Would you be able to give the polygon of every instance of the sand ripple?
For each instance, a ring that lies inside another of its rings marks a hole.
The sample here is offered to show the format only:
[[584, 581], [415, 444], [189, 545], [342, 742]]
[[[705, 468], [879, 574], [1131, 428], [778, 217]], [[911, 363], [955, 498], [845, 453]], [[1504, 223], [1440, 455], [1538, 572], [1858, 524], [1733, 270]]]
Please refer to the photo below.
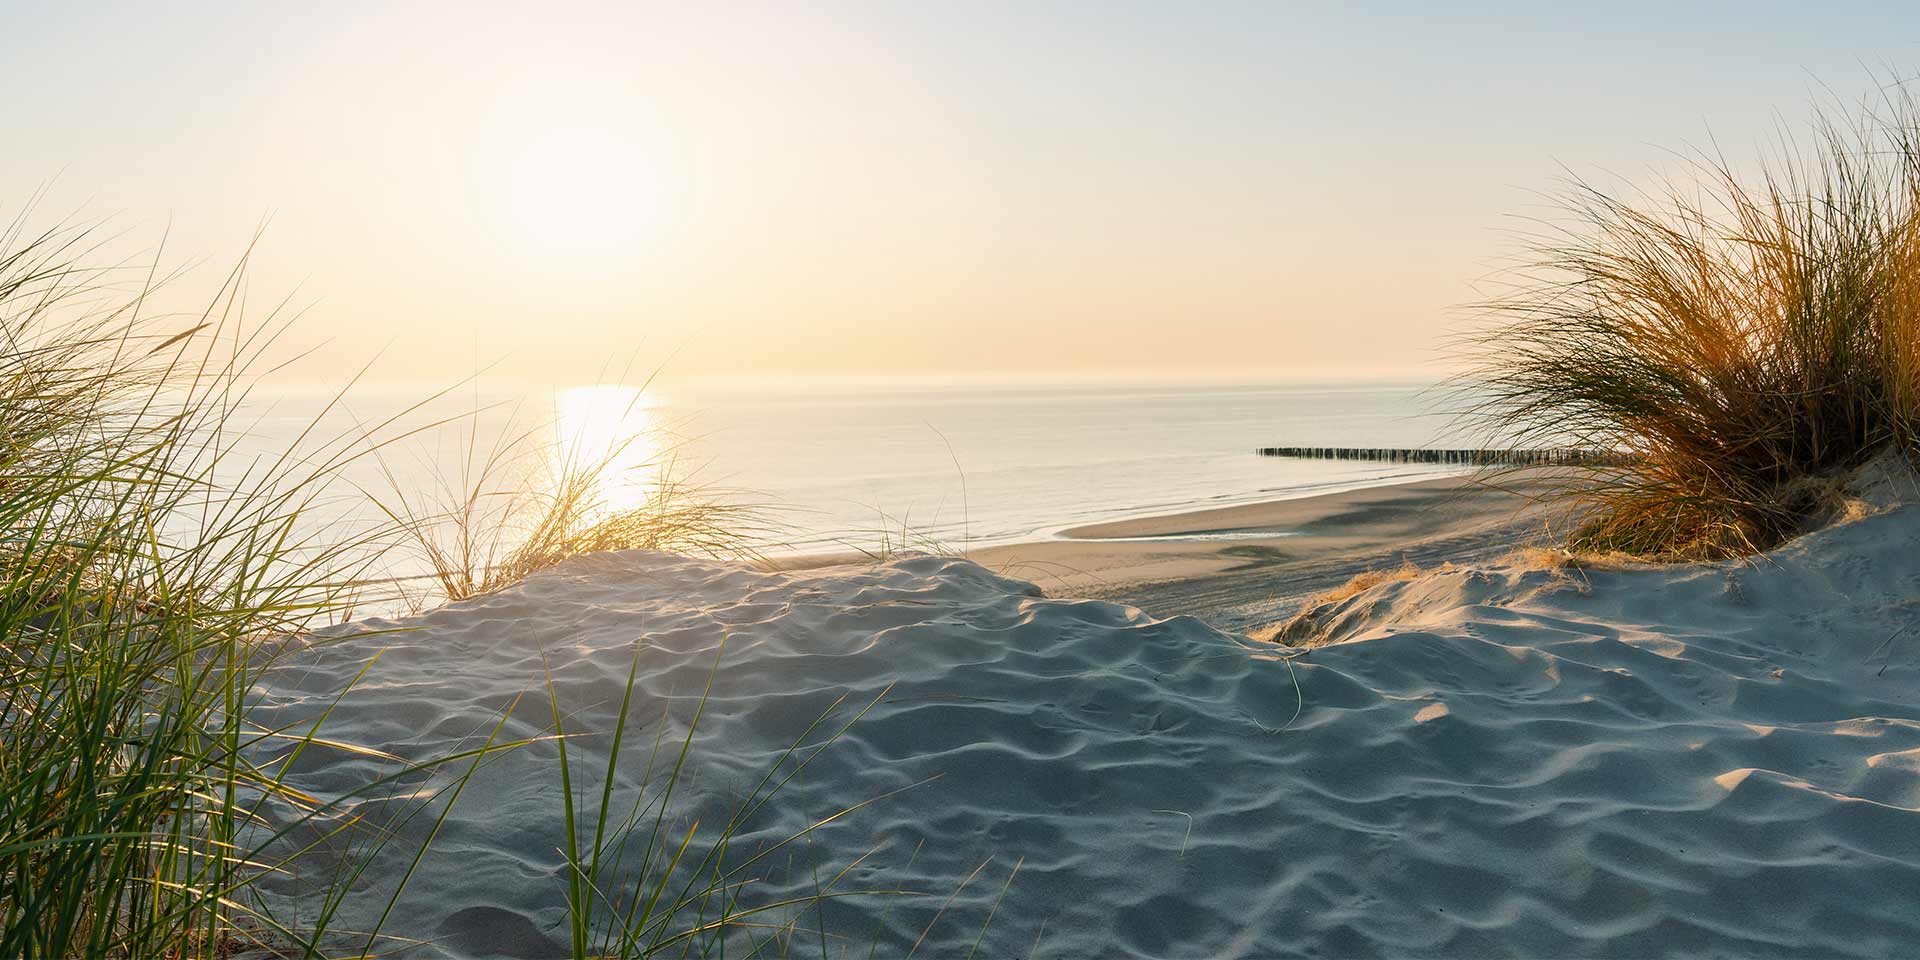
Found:
[[[508, 736], [546, 730], [545, 667], [576, 730], [608, 727], [637, 642], [646, 732], [634, 739], [620, 796], [631, 798], [657, 731], [680, 737], [722, 636], [729, 638], [675, 823], [721, 821], [795, 737], [837, 698], [883, 701], [769, 803], [735, 845], [741, 858], [843, 808], [898, 790], [762, 863], [748, 901], [802, 894], [871, 849], [841, 888], [915, 890], [928, 896], [838, 900], [824, 908], [830, 955], [901, 956], [926, 931], [921, 956], [966, 956], [1016, 859], [1025, 861], [980, 948], [979, 956], [1893, 955], [1920, 943], [1920, 632], [1877, 653], [1889, 634], [1920, 614], [1920, 512], [1900, 507], [1801, 539], [1756, 564], [1592, 571], [1572, 580], [1504, 566], [1384, 585], [1353, 599], [1343, 642], [1286, 662], [1270, 649], [1186, 618], [1158, 621], [1115, 603], [1057, 600], [961, 559], [913, 558], [877, 566], [775, 574], [642, 552], [584, 556], [513, 589], [397, 624], [410, 630], [318, 645], [265, 696], [276, 716], [312, 714], [379, 648], [384, 655], [340, 706], [331, 735], [418, 757], [459, 747], [521, 694]], [[558, 795], [549, 743], [508, 754], [480, 772], [405, 895], [388, 932], [435, 941], [419, 954], [553, 956], [564, 934]], [[341, 789], [383, 769], [375, 760], [314, 752], [299, 775], [315, 790]], [[365, 923], [406, 858], [379, 858], [342, 922]], [[403, 848], [425, 836], [429, 817], [391, 823]], [[374, 823], [404, 803], [367, 801], [357, 809]], [[298, 897], [311, 876], [274, 881], [275, 896]], [[938, 917], [946, 898], [989, 857], [991, 861]]]

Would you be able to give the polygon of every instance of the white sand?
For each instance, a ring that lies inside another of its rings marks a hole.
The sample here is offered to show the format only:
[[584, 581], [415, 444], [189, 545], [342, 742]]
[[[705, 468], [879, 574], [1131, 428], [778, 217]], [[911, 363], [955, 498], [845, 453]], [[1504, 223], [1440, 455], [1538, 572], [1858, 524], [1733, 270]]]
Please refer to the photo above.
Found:
[[[767, 806], [735, 848], [737, 859], [849, 805], [940, 776], [851, 814], [754, 869], [748, 904], [803, 892], [876, 846], [841, 889], [911, 888], [929, 896], [838, 900], [825, 910], [828, 955], [900, 957], [965, 877], [993, 858], [933, 924], [920, 956], [966, 956], [1015, 860], [1026, 858], [978, 953], [983, 957], [1371, 955], [1472, 956], [1888, 956], [1920, 944], [1920, 643], [1920, 607], [1920, 510], [1882, 486], [1879, 513], [1804, 537], [1752, 563], [1593, 571], [1571, 580], [1498, 564], [1380, 586], [1351, 599], [1340, 642], [1287, 663], [1268, 648], [1183, 617], [1160, 621], [1114, 603], [1047, 599], [965, 560], [916, 558], [879, 566], [767, 573], [640, 552], [582, 557], [511, 590], [405, 622], [412, 631], [335, 643], [307, 654], [310, 669], [266, 694], [288, 716], [313, 713], [379, 647], [388, 650], [341, 706], [330, 734], [415, 756], [453, 749], [526, 691], [509, 736], [544, 732], [543, 655], [575, 729], [608, 728], [636, 641], [642, 644], [640, 716], [674, 705], [669, 741], [681, 731], [723, 633], [732, 638], [689, 764], [696, 772], [674, 821], [717, 823], [807, 723], [843, 693], [862, 704], [894, 685], [882, 702]], [[507, 755], [478, 775], [389, 923], [389, 933], [438, 941], [418, 954], [548, 956], [564, 949], [558, 794], [549, 743]], [[315, 790], [338, 789], [384, 767], [374, 760], [314, 753], [300, 777]], [[407, 858], [383, 856], [365, 878], [344, 922], [365, 923]], [[636, 778], [658, 727], [650, 725], [628, 750]], [[425, 837], [429, 818], [400, 825], [400, 848]], [[284, 907], [311, 879], [275, 881]], [[793, 948], [815, 956], [817, 933]]]

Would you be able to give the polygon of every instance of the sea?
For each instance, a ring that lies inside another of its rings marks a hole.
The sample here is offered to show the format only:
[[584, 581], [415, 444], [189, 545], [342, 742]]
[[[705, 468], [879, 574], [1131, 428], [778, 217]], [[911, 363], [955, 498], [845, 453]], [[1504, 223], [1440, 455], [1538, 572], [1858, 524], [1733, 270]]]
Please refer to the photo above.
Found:
[[690, 452], [722, 485], [760, 492], [791, 510], [793, 546], [804, 550], [904, 529], [945, 543], [983, 545], [1050, 537], [1075, 526], [1117, 519], [1295, 497], [1441, 475], [1442, 469], [1391, 463], [1286, 459], [1258, 456], [1257, 447], [1288, 445], [1411, 447], [1446, 442], [1460, 434], [1427, 384], [1387, 383], [1012, 385], [807, 391], [685, 399], [683, 411]]
[[[338, 401], [311, 391], [259, 391], [251, 433], [267, 449], [296, 435], [341, 436], [355, 428], [386, 436], [375, 472], [366, 462], [355, 467], [354, 484], [427, 503], [472, 480], [503, 437], [546, 439], [587, 459], [628, 439], [608, 498], [614, 505], [666, 475], [707, 495], [756, 506], [770, 522], [755, 531], [758, 549], [774, 555], [934, 544], [963, 548], [1054, 537], [1075, 526], [1125, 518], [1304, 496], [1446, 475], [1445, 467], [1382, 462], [1281, 459], [1255, 454], [1263, 446], [1413, 447], [1470, 443], [1432, 383], [1393, 381], [1232, 383], [1010, 382], [938, 385], [842, 383], [706, 386], [593, 384], [521, 393], [458, 390], [418, 407], [418, 391], [365, 390]], [[323, 403], [328, 430], [310, 429]], [[509, 482], [538, 486], [536, 470]]]

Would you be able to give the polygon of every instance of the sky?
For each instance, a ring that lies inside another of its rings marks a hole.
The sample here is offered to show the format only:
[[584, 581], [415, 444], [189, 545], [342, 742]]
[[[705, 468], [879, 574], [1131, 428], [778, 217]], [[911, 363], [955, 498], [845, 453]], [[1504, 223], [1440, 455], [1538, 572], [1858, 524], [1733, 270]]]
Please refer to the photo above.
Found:
[[1434, 369], [1528, 218], [1565, 172], [1640, 180], [1673, 166], [1675, 150], [1712, 141], [1739, 155], [1824, 97], [1858, 99], [1888, 77], [1920, 71], [1920, 9], [1907, 4], [1691, 3], [772, 3], [0, 3], [0, 88], [10, 92], [0, 170], [0, 216], [40, 194], [34, 220], [101, 224], [107, 255], [189, 268], [167, 292], [186, 307], [203, 298], [266, 225], [249, 261], [249, 306], [260, 316], [283, 298], [304, 312], [282, 342], [304, 356], [280, 377], [323, 384], [377, 356], [370, 378], [433, 382], [476, 373], [543, 383], [591, 382], [657, 366], [682, 379], [1197, 377], [1231, 379], [1417, 375]]

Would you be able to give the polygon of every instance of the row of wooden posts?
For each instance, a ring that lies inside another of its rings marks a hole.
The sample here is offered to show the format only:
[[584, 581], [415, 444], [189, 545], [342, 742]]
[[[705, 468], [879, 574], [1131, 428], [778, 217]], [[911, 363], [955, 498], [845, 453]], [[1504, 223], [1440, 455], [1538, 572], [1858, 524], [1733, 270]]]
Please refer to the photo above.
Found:
[[1620, 460], [1620, 455], [1606, 451], [1571, 448], [1505, 449], [1366, 448], [1282, 446], [1257, 448], [1256, 453], [1263, 456], [1317, 459], [1351, 460], [1481, 466], [1553, 465], [1586, 466], [1613, 464]]

